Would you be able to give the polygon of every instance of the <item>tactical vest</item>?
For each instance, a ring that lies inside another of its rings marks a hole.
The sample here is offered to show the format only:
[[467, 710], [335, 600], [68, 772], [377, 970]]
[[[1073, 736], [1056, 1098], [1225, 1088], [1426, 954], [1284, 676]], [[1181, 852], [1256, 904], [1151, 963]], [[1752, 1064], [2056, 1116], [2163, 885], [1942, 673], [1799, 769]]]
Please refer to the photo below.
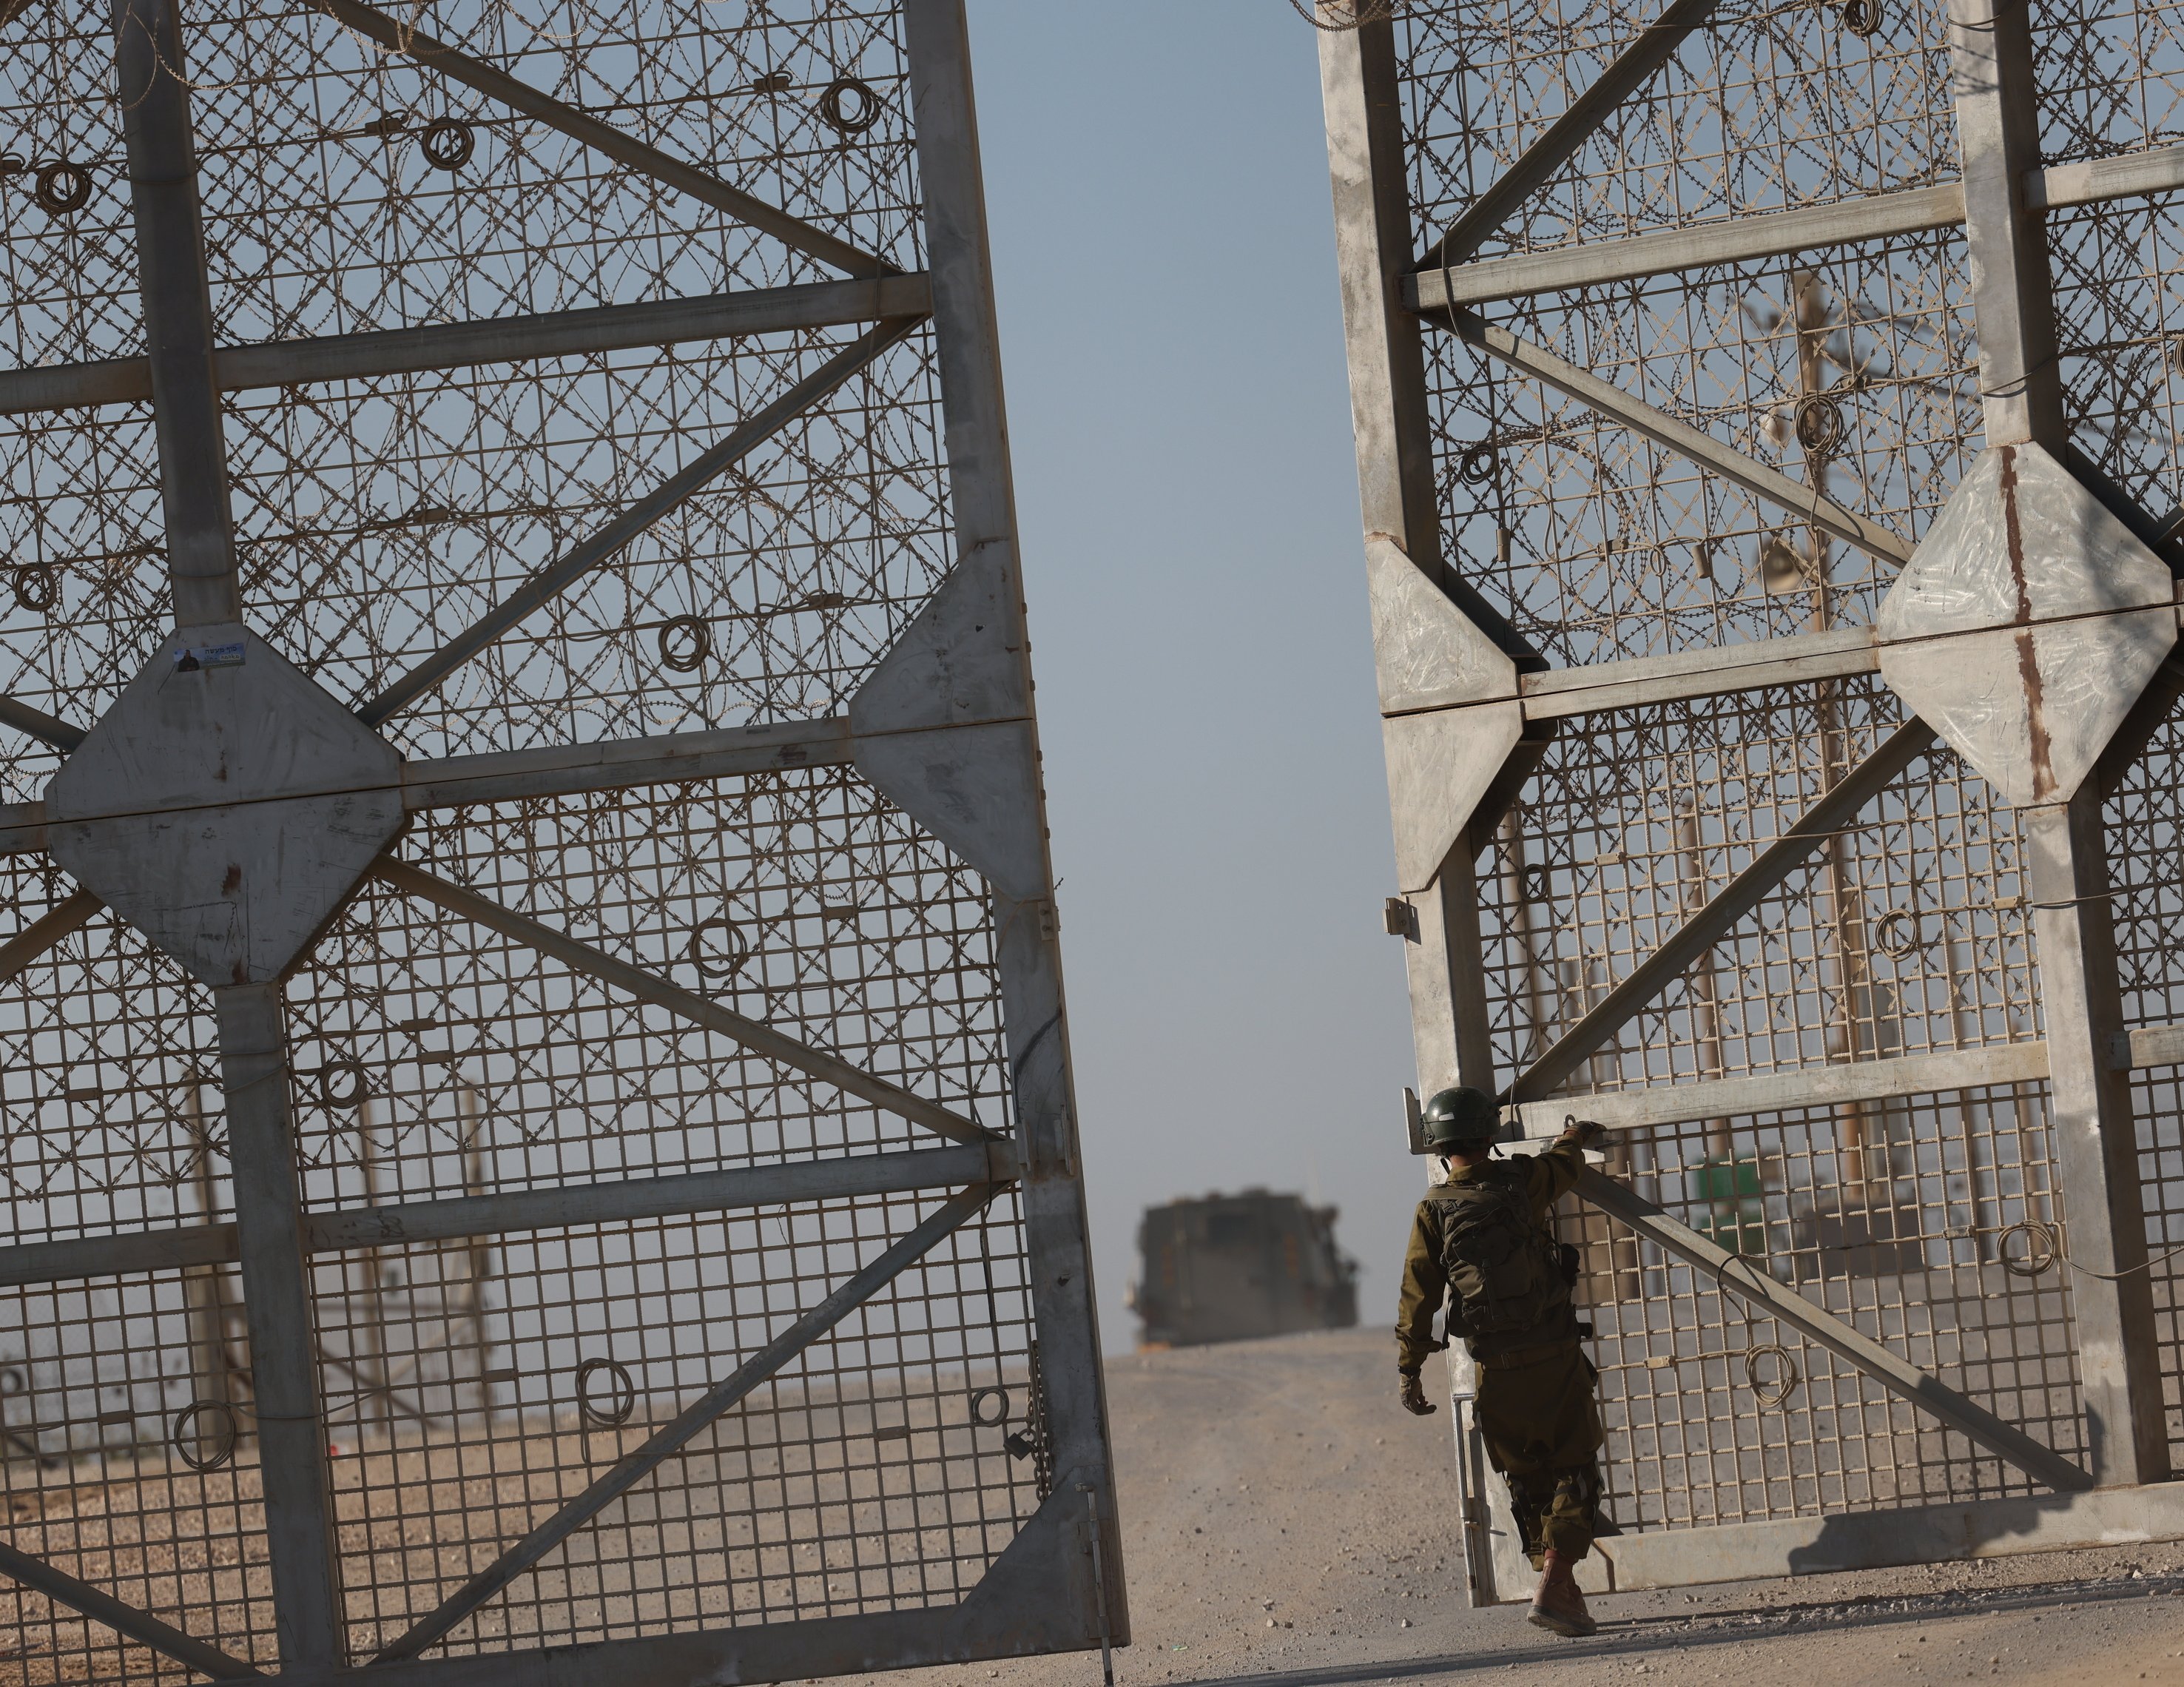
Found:
[[1451, 1291], [1448, 1336], [1468, 1338], [1475, 1355], [1577, 1332], [1566, 1250], [1534, 1216], [1528, 1193], [1529, 1160], [1522, 1156], [1510, 1162], [1490, 1161], [1474, 1169], [1471, 1178], [1433, 1188], [1427, 1197], [1442, 1210], [1441, 1264]]

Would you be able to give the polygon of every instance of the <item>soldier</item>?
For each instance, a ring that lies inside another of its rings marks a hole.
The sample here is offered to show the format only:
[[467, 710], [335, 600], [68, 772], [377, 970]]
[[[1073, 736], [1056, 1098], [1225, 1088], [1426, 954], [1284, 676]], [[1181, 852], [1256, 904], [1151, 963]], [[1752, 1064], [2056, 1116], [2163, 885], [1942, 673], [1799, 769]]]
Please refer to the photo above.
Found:
[[1445, 1157], [1449, 1178], [1418, 1204], [1406, 1261], [1397, 1328], [1401, 1404], [1414, 1415], [1434, 1413], [1419, 1381], [1424, 1357], [1447, 1345], [1434, 1338], [1435, 1313], [1448, 1300], [1447, 1340], [1462, 1338], [1478, 1367], [1476, 1419], [1489, 1459], [1507, 1481], [1524, 1547], [1540, 1575], [1529, 1621], [1563, 1635], [1580, 1638], [1596, 1631], [1573, 1573], [1593, 1543], [1600, 1480], [1595, 1456], [1604, 1439], [1593, 1393], [1597, 1372], [1579, 1347], [1585, 1331], [1574, 1315], [1575, 1250], [1557, 1242], [1546, 1223], [1552, 1204], [1578, 1181], [1584, 1146], [1603, 1133], [1598, 1123], [1574, 1122], [1542, 1155], [1493, 1159], [1498, 1109], [1488, 1095], [1461, 1087], [1434, 1094], [1422, 1115], [1428, 1147]]

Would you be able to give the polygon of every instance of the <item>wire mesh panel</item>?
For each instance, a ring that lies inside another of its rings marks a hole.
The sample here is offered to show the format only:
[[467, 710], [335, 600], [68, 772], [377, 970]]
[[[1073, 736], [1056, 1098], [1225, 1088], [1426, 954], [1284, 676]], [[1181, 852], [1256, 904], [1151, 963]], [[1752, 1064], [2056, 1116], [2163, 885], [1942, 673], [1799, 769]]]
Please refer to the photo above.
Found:
[[[1726, 1251], [1755, 1260], [1830, 1313], [1886, 1343], [2074, 1458], [2085, 1453], [2065, 1283], [2053, 1268], [2031, 1272], [2031, 1227], [2059, 1223], [2060, 1206], [2046, 1110], [2037, 1091], [2015, 1088], [1893, 1100], [1883, 1105], [1711, 1121], [1635, 1133], [1610, 1157], [1610, 1171]], [[1591, 1213], [1568, 1223], [1591, 1257], [1586, 1284], [1614, 1477], [1607, 1508], [1619, 1523], [1645, 1528], [1804, 1517], [2039, 1491], [2028, 1474], [1928, 1417], [1836, 1355], [1751, 1309], [1723, 1277], [1671, 1257]]]
[[[2184, 1438], [2176, 1292], [2184, 1247], [2177, 1092], [2175, 708], [2178, 540], [2173, 198], [2184, 183], [2179, 36], [2161, 8], [1842, 3], [1501, 6], [1319, 0], [1318, 25], [1399, 881], [1423, 1091], [1462, 1082], [1500, 1095], [1523, 1137], [1593, 1116], [1611, 1129], [1604, 1163], [1557, 1222], [1580, 1249], [1607, 1432], [1607, 1570], [1621, 1584], [1997, 1549], [2022, 1497], [2089, 1539], [2110, 1527], [2061, 1495], [2159, 1482]], [[1479, 1588], [1512, 1594], [1506, 1518], [1474, 1545]], [[2149, 1498], [2124, 1527], [2184, 1531]], [[1940, 1506], [1960, 1523], [1894, 1527], [1887, 1517]]]
[[322, 1679], [364, 1664], [387, 1682], [532, 1678], [548, 1647], [569, 1681], [766, 1679], [1078, 1647], [1126, 1639], [962, 17], [960, 0], [666, 0], [569, 7], [512, 0], [202, 7], [126, 0], [108, 18], [3, 8], [0, 437], [0, 863], [14, 916], [0, 944], [0, 1465], [11, 1522], [0, 1577], [20, 1679]]
[[[2104, 812], [2115, 843], [2114, 866], [2123, 1022], [2133, 1032], [2146, 1033], [2184, 1022], [2184, 966], [2178, 958], [2178, 933], [2184, 926], [2184, 867], [2174, 810], [2180, 776], [2181, 722], [2173, 713], [2153, 734], [2140, 760], [2121, 776]], [[2141, 1048], [2132, 1080], [2134, 1136], [2145, 1193], [2145, 1219], [2165, 1417], [2171, 1446], [2184, 1462], [2184, 1090], [2179, 1085], [2179, 1050]]]
[[[1901, 1056], [2037, 1038], [2021, 842], [2012, 814], [1957, 756], [1936, 750], [1917, 777], [1881, 794], [1860, 825], [1821, 840], [1813, 856], [1712, 948], [1708, 958], [1639, 1008], [1621, 1044], [1588, 1056], [1588, 1090], [1792, 1072], [1808, 1061]], [[1519, 1069], [1546, 1050], [1671, 934], [1709, 905], [1901, 721], [1902, 705], [1884, 689], [1864, 680], [1744, 693], [1724, 699], [1601, 712], [1548, 747], [1526, 798], [1513, 807], [1483, 866], [1479, 893], [1501, 1064]]]
[[[358, 1454], [334, 1464], [343, 1573], [359, 1649], [383, 1649], [538, 1514], [566, 1505], [767, 1337], [780, 1310], [818, 1298], [868, 1250], [929, 1216], [939, 1201], [913, 1193], [851, 1205], [807, 1205], [494, 1238], [489, 1267], [499, 1303], [470, 1313], [471, 1244], [372, 1250], [368, 1283], [322, 1282], [318, 1301], [322, 1384], [337, 1436], [352, 1435]], [[964, 1228], [769, 1381], [678, 1463], [674, 1479], [636, 1492], [447, 1646], [468, 1653], [850, 1613], [954, 1607], [967, 1596], [1045, 1498], [1024, 1443], [1039, 1433], [1039, 1411], [1026, 1389], [1030, 1340], [1017, 1212], [1003, 1209]]]
[[[1513, 621], [1540, 654], [1559, 663], [1605, 662], [1867, 623], [1893, 575], [1869, 554], [1802, 530], [1766, 501], [1540, 382], [1482, 376], [1467, 346], [1452, 337], [1433, 340], [1429, 372], [1450, 543], [1482, 565], [1471, 574], [1510, 606]], [[1979, 448], [1975, 356], [1957, 240], [1931, 235], [1869, 244], [1819, 264], [1808, 254], [1543, 294], [1510, 303], [1496, 320], [1757, 460], [1820, 485], [1916, 537]], [[1799, 426], [1831, 437], [1822, 452], [1801, 443]]]

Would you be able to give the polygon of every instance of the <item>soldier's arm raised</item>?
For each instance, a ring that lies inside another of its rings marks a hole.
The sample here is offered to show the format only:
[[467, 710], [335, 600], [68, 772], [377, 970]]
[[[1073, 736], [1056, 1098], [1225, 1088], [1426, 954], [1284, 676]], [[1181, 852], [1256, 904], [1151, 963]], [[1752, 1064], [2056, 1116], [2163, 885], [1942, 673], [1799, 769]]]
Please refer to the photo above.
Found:
[[1605, 1137], [1605, 1128], [1594, 1121], [1573, 1121], [1531, 1164], [1528, 1192], [1538, 1209], [1542, 1212], [1577, 1183], [1580, 1172], [1585, 1169], [1584, 1149]]

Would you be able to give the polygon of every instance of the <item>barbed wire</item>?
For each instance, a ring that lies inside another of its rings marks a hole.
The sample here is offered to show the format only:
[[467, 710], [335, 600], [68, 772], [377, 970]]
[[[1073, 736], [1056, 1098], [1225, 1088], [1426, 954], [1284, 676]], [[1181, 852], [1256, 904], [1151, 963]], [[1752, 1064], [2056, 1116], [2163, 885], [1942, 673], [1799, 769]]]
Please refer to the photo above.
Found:
[[[1391, 19], [1403, 0], [1290, 0], [1293, 9], [1317, 29], [1329, 32], [1346, 32]], [[1351, 15], [1330, 21], [1323, 14], [1339, 8], [1346, 9]]]

